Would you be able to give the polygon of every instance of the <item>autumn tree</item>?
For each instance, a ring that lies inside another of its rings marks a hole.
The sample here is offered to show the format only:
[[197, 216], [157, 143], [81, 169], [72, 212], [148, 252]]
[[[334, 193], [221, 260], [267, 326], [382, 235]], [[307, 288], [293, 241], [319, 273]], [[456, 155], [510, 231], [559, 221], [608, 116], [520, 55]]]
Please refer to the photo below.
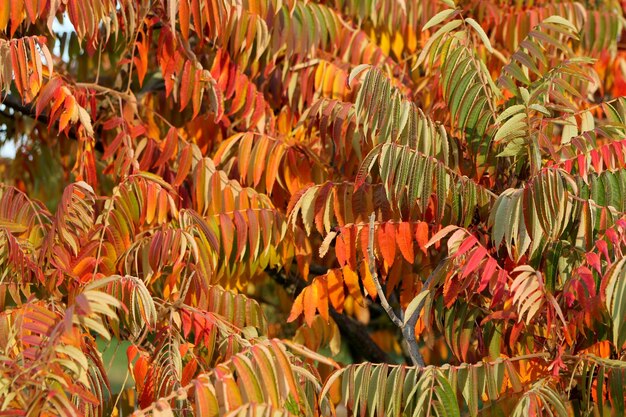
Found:
[[[626, 54], [620, 41], [625, 20], [621, 2], [333, 0], [0, 0], [0, 146], [15, 153], [0, 166], [0, 415], [106, 415], [299, 416], [624, 415], [626, 372], [626, 141]], [[110, 383], [121, 372], [122, 383]]]

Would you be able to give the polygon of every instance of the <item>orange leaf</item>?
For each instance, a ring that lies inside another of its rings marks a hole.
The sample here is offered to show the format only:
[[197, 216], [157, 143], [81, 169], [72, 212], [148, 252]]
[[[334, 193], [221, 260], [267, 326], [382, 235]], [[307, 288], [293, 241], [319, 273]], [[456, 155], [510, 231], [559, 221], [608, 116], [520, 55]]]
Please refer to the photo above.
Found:
[[349, 293], [355, 300], [361, 300], [361, 293], [358, 276], [356, 272], [352, 270], [349, 266], [344, 266], [342, 269], [343, 274], [345, 283]]
[[451, 277], [446, 279], [443, 290], [444, 302], [446, 308], [449, 308], [456, 300], [458, 296], [461, 289], [461, 281], [455, 277]]
[[347, 257], [346, 250], [347, 250], [343, 232], [343, 228], [341, 233], [338, 235], [335, 241], [335, 253], [338, 261], [341, 266], [347, 265]]
[[[268, 194], [271, 195], [273, 188], [275, 182], [277, 177], [280, 163], [286, 150], [284, 145], [282, 143], [278, 143], [272, 150], [268, 160], [267, 168], [265, 178], [265, 186]], [[317, 214], [316, 216], [316, 225], [317, 223]], [[316, 203], [317, 206], [317, 200]]]
[[0, 31], [6, 30], [5, 29], [8, 24], [10, 11], [10, 0], [0, 0]]
[[368, 249], [369, 235], [369, 231], [367, 227], [363, 227], [360, 231], [360, 243], [363, 259], [368, 259], [368, 255], [367, 251]]
[[397, 232], [397, 238], [398, 246], [402, 255], [408, 262], [412, 264], [415, 260], [414, 252], [413, 247], [413, 237], [411, 228], [411, 224], [407, 222], [403, 222], [399, 224]]
[[313, 323], [315, 317], [315, 313], [317, 306], [317, 286], [313, 284], [303, 289], [303, 303], [305, 321], [310, 328]]
[[191, 61], [186, 61], [185, 64], [181, 80], [180, 97], [180, 107], [181, 111], [184, 110], [188, 103], [191, 96], [195, 76], [195, 72], [192, 67]]
[[173, 183], [174, 186], [180, 186], [187, 176], [191, 168], [192, 160], [193, 158], [191, 145], [187, 143], [187, 145], [182, 151], [179, 157], [179, 161], [178, 170], [175, 179]]
[[243, 216], [239, 211], [234, 211], [234, 222], [236, 227], [237, 233], [237, 252], [236, 257], [241, 260], [243, 256], [245, 250], [247, 238], [248, 230], [248, 226]]
[[161, 189], [159, 193], [158, 205], [157, 220], [159, 224], [163, 224], [167, 219], [168, 207], [168, 194], [165, 189]]
[[63, 103], [64, 110], [59, 120], [59, 130], [64, 131], [72, 119], [74, 119], [74, 115], [77, 111], [75, 100], [73, 96], [67, 96]]
[[[195, 388], [194, 393], [194, 410], [197, 415], [212, 417], [217, 417], [219, 414], [219, 407], [217, 399], [212, 391], [209, 387], [210, 385], [207, 377], [207, 381], [203, 381], [199, 379], [192, 380]], [[205, 376], [201, 376], [201, 378], [205, 378]]]
[[23, 9], [24, 9], [24, 5], [23, 1], [19, 0], [12, 0], [10, 9], [11, 19], [11, 37], [13, 37], [16, 31], [23, 20], [24, 16]]
[[254, 133], [245, 133], [241, 139], [241, 142], [239, 146], [238, 161], [240, 177], [240, 181], [244, 182], [246, 180], [249, 169], [250, 158], [253, 145]]
[[148, 187], [146, 199], [145, 214], [145, 220], [147, 224], [151, 224], [155, 216], [157, 205], [157, 191], [156, 187], [152, 186]]
[[251, 209], [247, 209], [246, 213], [248, 221], [248, 232], [249, 252], [250, 256], [256, 257], [258, 254], [259, 245], [258, 242], [260, 234], [259, 227], [256, 212]]
[[[198, 34], [202, 34], [203, 29], [204, 25], [204, 16], [201, 12], [201, 0], [191, 0], [192, 9], [192, 13], [194, 21], [194, 29]], [[202, 43], [204, 37], [199, 35]]]
[[[31, 23], [34, 23], [37, 17], [37, 0], [25, 0], [24, 3], [26, 9], [26, 13], [28, 18]], [[40, 0], [43, 1], [45, 0]]]
[[186, 42], [189, 38], [190, 18], [190, 8], [188, 0], [180, 0], [178, 14], [179, 12], [179, 16], [180, 32]]
[[370, 272], [368, 263], [365, 261], [361, 263], [361, 273], [363, 284], [368, 293], [372, 299], [375, 299], [377, 295], [377, 289], [372, 276]]
[[260, 143], [256, 147], [254, 155], [254, 185], [255, 187], [259, 184], [264, 173], [266, 169], [266, 158], [268, 149], [270, 144], [270, 140], [267, 137], [263, 136], [259, 139]]
[[55, 77], [50, 80], [45, 85], [41, 90], [39, 97], [36, 103], [36, 117], [39, 117], [43, 110], [50, 102], [52, 98], [56, 95], [58, 90], [61, 86], [61, 77]]
[[140, 86], [142, 86], [145, 76], [147, 72], [148, 60], [148, 50], [147, 37], [145, 33], [141, 32], [141, 41], [138, 40], [135, 45], [139, 56], [134, 57], [133, 62], [134, 60], [136, 66], [138, 79]]
[[298, 318], [303, 312], [303, 299], [304, 291], [302, 291], [296, 298], [293, 303], [289, 317], [287, 318], [287, 322], [291, 322]]
[[341, 229], [341, 233], [337, 237], [335, 243], [335, 252], [338, 260], [341, 266], [350, 265], [351, 268], [356, 269], [356, 231], [354, 227], [345, 227]]
[[222, 234], [221, 238], [224, 250], [225, 260], [227, 262], [229, 261], [233, 246], [234, 234], [234, 226], [230, 218], [227, 214], [220, 213], [220, 223]]
[[178, 135], [176, 130], [173, 126], [169, 130], [163, 143], [163, 147], [158, 159], [153, 166], [160, 167], [175, 155], [176, 149], [178, 141]]
[[202, 69], [196, 69], [195, 72], [193, 90], [192, 96], [193, 112], [193, 118], [195, 118], [199, 113], [202, 102], [202, 98], [204, 90], [204, 87], [202, 79]]
[[338, 312], [342, 312], [344, 305], [345, 297], [342, 274], [340, 269], [332, 269], [327, 272], [327, 285], [329, 297], [331, 302], [333, 306]]
[[319, 278], [314, 281], [314, 285], [317, 289], [317, 308], [321, 317], [327, 322], [329, 321], [328, 291], [327, 284], [326, 280]]

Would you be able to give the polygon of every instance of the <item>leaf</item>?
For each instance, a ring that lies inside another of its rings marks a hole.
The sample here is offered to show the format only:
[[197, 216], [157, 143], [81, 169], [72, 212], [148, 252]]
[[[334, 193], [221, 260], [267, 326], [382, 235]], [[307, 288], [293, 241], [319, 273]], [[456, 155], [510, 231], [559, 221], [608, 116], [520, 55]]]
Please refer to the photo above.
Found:
[[394, 264], [396, 252], [396, 230], [394, 225], [390, 223], [386, 223], [378, 227], [377, 234], [377, 243], [386, 264], [390, 266]]
[[424, 31], [439, 24], [447, 19], [454, 14], [458, 13], [458, 10], [454, 9], [447, 9], [441, 11], [435, 15], [422, 27], [422, 31]]
[[431, 291], [427, 290], [423, 290], [410, 302], [405, 311], [404, 326], [411, 318], [420, 308], [424, 303], [426, 299], [429, 295]]
[[398, 226], [396, 237], [400, 251], [405, 259], [410, 263], [413, 263], [415, 259], [413, 247], [413, 234], [411, 224], [407, 222], [401, 222]]
[[453, 231], [454, 231], [460, 228], [459, 227], [455, 225], [448, 225], [442, 229], [434, 235], [431, 238], [425, 245], [426, 248], [428, 248], [434, 244], [438, 242]]
[[304, 292], [303, 290], [296, 298], [291, 308], [291, 311], [289, 317], [287, 318], [287, 322], [291, 322], [298, 318], [303, 312], [304, 310]]
[[354, 88], [354, 79], [360, 74], [364, 71], [371, 67], [370, 66], [369, 64], [361, 64], [353, 69], [350, 73], [348, 80], [348, 85], [352, 88]]
[[362, 297], [357, 273], [350, 268], [350, 267], [346, 265], [342, 269], [343, 278], [349, 294], [356, 300], [361, 300]]
[[343, 275], [341, 269], [330, 269], [327, 273], [327, 283], [329, 298], [334, 308], [339, 312], [343, 311], [344, 305], [345, 296], [343, 284]]
[[478, 22], [471, 18], [466, 18], [465, 20], [478, 34], [481, 39], [481, 40], [489, 52], [493, 53], [495, 51], [494, 50], [489, 39], [487, 35]]
[[317, 285], [310, 285], [303, 290], [303, 309], [306, 323], [310, 326], [312, 325], [315, 316], [315, 312], [317, 309], [318, 296]]
[[611, 317], [613, 324], [613, 341], [616, 347], [621, 348], [626, 342], [626, 270], [624, 266], [626, 259], [623, 259], [613, 265], [607, 273], [605, 278], [606, 282], [605, 299], [607, 309]]

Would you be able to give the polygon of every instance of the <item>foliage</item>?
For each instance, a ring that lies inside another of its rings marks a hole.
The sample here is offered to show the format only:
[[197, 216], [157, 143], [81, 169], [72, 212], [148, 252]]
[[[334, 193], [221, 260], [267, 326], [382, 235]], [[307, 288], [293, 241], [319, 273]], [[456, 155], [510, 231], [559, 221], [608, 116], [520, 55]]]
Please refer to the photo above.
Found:
[[[0, 415], [108, 415], [297, 416], [624, 415], [626, 367], [626, 98], [623, 5], [618, 1], [572, 2], [305, 0], [0, 0], [0, 146], [15, 147], [16, 155], [0, 165]], [[103, 360], [102, 345], [128, 345], [121, 384], [112, 384], [115, 370]]]

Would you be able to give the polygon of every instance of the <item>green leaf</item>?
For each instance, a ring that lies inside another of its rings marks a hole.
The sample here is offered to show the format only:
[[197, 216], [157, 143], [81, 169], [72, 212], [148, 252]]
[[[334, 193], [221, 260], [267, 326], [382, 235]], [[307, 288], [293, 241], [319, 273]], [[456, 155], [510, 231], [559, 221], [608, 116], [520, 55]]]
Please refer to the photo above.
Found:
[[466, 18], [465, 20], [469, 25], [473, 27], [476, 32], [477, 32], [483, 43], [488, 50], [489, 52], [493, 53], [494, 51], [489, 39], [487, 35], [482, 28], [474, 19], [470, 18]]
[[434, 16], [422, 27], [422, 31], [425, 31], [430, 28], [439, 24], [447, 19], [451, 16], [456, 13], [459, 13], [459, 11], [455, 9], [447, 9], [438, 13]]

